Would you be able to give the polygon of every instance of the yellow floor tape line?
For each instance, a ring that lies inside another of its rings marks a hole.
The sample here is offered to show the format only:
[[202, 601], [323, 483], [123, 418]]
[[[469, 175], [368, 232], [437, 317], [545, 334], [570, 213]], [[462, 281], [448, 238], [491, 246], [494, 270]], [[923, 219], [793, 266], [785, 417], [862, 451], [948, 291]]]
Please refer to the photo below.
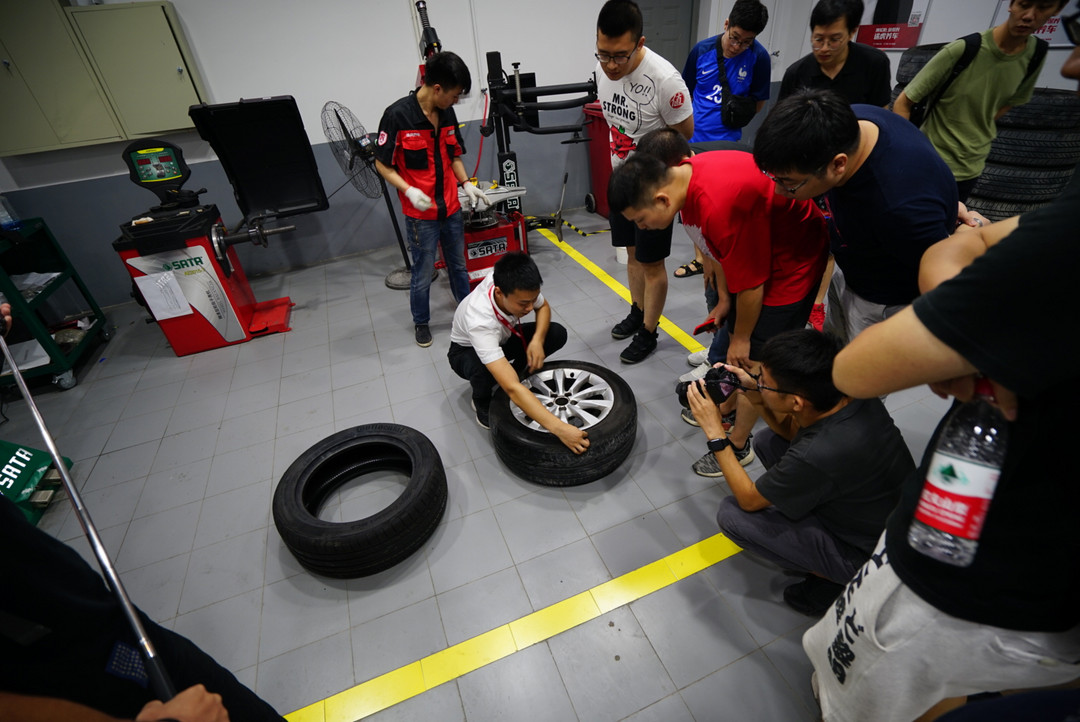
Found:
[[353, 722], [411, 698], [482, 667], [644, 597], [738, 553], [741, 549], [720, 533], [712, 537], [562, 601], [380, 676], [287, 715], [288, 722]]
[[[717, 534], [700, 542], [562, 601], [392, 671], [296, 711], [285, 717], [290, 722], [352, 722], [397, 704], [535, 644], [539, 643], [688, 577], [739, 552], [740, 548], [722, 534]], [[629, 303], [630, 295], [627, 289], [584, 255], [546, 229], [539, 229], [539, 233], [586, 269]], [[705, 347], [662, 316], [659, 326], [691, 352]]]
[[[539, 229], [537, 232], [577, 262], [628, 303], [632, 303], [629, 290], [592, 261], [564, 241], [559, 240], [557, 236], [548, 229]], [[694, 352], [704, 350], [705, 347], [689, 334], [662, 315], [659, 322], [659, 327], [689, 351]]]

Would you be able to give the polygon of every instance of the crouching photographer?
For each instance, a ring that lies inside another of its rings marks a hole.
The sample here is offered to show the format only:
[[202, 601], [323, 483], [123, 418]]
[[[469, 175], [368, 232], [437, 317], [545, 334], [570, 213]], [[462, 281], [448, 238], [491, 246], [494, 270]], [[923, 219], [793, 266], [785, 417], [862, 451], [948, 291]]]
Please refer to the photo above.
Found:
[[[785, 603], [806, 615], [821, 616], [840, 592], [844, 584], [869, 557], [898, 498], [900, 485], [916, 468], [900, 432], [879, 399], [856, 399], [843, 395], [831, 382], [832, 365], [841, 345], [832, 337], [809, 328], [774, 335], [763, 347], [761, 371], [756, 377], [736, 366], [717, 364], [705, 378], [677, 386], [681, 401], [691, 409], [733, 495], [722, 500], [716, 517], [721, 531], [739, 546], [805, 578], [783, 590]], [[767, 470], [755, 482], [739, 463], [725, 432], [718, 404], [733, 393], [742, 393], [757, 409], [769, 428], [756, 434], [752, 446]]]

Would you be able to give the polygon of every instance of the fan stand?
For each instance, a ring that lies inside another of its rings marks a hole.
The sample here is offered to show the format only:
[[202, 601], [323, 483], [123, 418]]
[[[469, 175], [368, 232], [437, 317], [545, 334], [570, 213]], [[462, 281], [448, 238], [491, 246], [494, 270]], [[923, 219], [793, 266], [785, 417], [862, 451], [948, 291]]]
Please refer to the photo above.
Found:
[[[372, 145], [374, 141], [348, 109], [332, 100], [323, 105], [322, 118], [324, 131], [344, 172], [360, 192], [374, 199], [374, 188], [367, 189], [367, 183], [357, 182], [361, 172], [367, 171], [379, 180], [381, 194], [385, 202], [405, 265], [390, 272], [385, 278], [385, 286], [395, 290], [406, 290], [411, 288], [412, 267], [386, 181], [376, 169]], [[365, 167], [354, 171], [356, 159], [361, 159]], [[348, 147], [347, 162], [342, 153], [345, 149], [340, 142], [345, 142]], [[432, 281], [438, 277], [438, 269], [433, 269]]]
[[390, 272], [385, 278], [385, 284], [388, 288], [396, 290], [408, 290], [411, 286], [411, 266], [398, 221], [385, 180], [379, 176], [383, 194], [395, 232], [405, 265]]
[[397, 215], [394, 211], [394, 205], [390, 198], [390, 191], [387, 187], [387, 181], [380, 174], [379, 183], [382, 187], [382, 199], [387, 202], [387, 210], [394, 225], [394, 233], [397, 237], [397, 247], [402, 248], [402, 258], [405, 262], [404, 266], [388, 273], [386, 279], [387, 288], [392, 288], [396, 290], [408, 290], [413, 283], [413, 264], [408, 262], [408, 252], [405, 248], [405, 241], [402, 236], [402, 230], [397, 221]]

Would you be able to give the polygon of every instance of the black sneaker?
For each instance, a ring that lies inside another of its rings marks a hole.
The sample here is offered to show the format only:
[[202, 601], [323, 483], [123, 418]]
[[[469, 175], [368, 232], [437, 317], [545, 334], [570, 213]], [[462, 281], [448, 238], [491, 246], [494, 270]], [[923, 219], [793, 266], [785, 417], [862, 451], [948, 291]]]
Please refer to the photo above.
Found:
[[657, 348], [658, 331], [654, 331], [650, 332], [644, 328], [640, 328], [635, 334], [631, 343], [620, 355], [620, 361], [629, 364], [634, 364], [642, 361]]
[[821, 617], [829, 610], [833, 603], [844, 590], [844, 586], [818, 576], [810, 575], [803, 581], [784, 588], [783, 599], [790, 607], [803, 614], [814, 617]]
[[617, 340], [621, 340], [629, 337], [635, 334], [638, 330], [642, 328], [644, 319], [643, 310], [635, 304], [632, 304], [629, 314], [621, 321], [612, 328], [611, 333], [612, 337]]
[[415, 326], [415, 342], [421, 347], [428, 347], [432, 345], [432, 335], [431, 335], [428, 324], [419, 324]]
[[475, 412], [475, 417], [478, 424], [485, 429], [490, 430], [489, 411], [489, 407], [482, 406], [478, 407], [474, 398], [471, 402], [472, 407]]

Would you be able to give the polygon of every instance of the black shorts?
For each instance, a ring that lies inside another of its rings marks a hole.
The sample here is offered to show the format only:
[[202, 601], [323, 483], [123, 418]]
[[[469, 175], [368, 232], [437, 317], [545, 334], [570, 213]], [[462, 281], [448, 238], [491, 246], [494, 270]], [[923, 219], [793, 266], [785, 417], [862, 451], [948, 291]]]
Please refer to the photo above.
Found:
[[[785, 331], [805, 328], [819, 287], [815, 285], [804, 299], [796, 303], [778, 306], [762, 306], [758, 320], [751, 334], [750, 359], [757, 361], [761, 359], [762, 350], [766, 342], [773, 337]], [[726, 327], [729, 333], [734, 333], [736, 318], [736, 299], [733, 297], [731, 310], [726, 320]]]
[[612, 242], [613, 247], [635, 247], [635, 258], [642, 263], [651, 263], [664, 260], [670, 255], [673, 230], [673, 224], [664, 229], [658, 230], [643, 230], [627, 219], [621, 214], [612, 212], [609, 216]]

